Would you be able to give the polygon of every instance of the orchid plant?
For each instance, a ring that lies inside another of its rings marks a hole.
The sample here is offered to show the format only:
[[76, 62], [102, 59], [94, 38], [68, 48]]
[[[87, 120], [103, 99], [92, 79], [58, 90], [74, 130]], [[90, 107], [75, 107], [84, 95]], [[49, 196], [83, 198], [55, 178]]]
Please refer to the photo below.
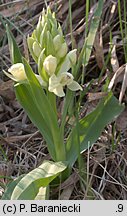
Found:
[[[29, 51], [38, 67], [38, 74], [35, 74], [28, 61], [24, 58], [22, 56], [12, 34], [7, 25], [7, 31], [11, 57], [13, 65], [8, 70], [8, 72], [4, 71], [5, 74], [15, 82], [14, 86], [17, 99], [27, 113], [32, 122], [37, 126], [46, 142], [52, 161], [44, 161], [40, 167], [21, 177], [10, 183], [2, 199], [36, 199], [39, 192], [39, 188], [42, 187], [45, 191], [45, 195], [49, 184], [53, 179], [60, 175], [60, 173], [67, 169], [67, 168], [71, 170], [71, 168], [81, 153], [84, 151], [95, 142], [106, 124], [122, 111], [123, 107], [118, 102], [111, 92], [102, 100], [94, 111], [81, 119], [78, 118], [78, 113], [79, 109], [77, 109], [79, 103], [75, 99], [75, 92], [78, 91], [78, 97], [81, 99], [84, 93], [82, 87], [76, 80], [78, 71], [76, 66], [79, 61], [77, 57], [77, 50], [75, 49], [69, 51], [67, 44], [64, 37], [62, 29], [55, 17], [55, 13], [52, 13], [48, 6], [47, 10], [43, 10], [38, 22], [38, 23], [31, 36], [28, 36], [27, 40]], [[64, 132], [69, 119], [73, 116], [73, 123], [69, 127], [68, 134], [66, 137]], [[96, 11], [98, 18], [101, 14], [103, 1], [99, 1], [98, 7]], [[57, 103], [58, 99], [62, 101], [61, 117], [59, 117]], [[81, 58], [84, 59], [83, 55], [80, 55], [80, 61], [82, 65]], [[87, 48], [86, 43], [82, 49]], [[10, 195], [7, 198], [8, 190]], [[97, 22], [96, 24], [96, 30], [97, 28]], [[34, 185], [34, 191], [33, 188], [33, 183]]]

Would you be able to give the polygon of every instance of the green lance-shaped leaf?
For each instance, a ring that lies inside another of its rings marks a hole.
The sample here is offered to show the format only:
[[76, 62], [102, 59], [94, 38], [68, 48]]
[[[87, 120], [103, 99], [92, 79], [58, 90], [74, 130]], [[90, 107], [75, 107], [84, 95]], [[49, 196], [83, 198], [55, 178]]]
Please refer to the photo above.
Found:
[[4, 193], [1, 199], [2, 200], [10, 200], [14, 189], [19, 182], [25, 175], [22, 175], [18, 177], [7, 185]]
[[39, 191], [39, 188], [42, 187], [47, 187], [51, 181], [57, 177], [60, 173], [66, 169], [66, 165], [62, 162], [58, 162], [44, 161], [40, 166], [29, 173], [24, 177], [18, 183], [14, 189], [13, 194], [12, 192], [11, 200], [34, 200], [36, 197]]
[[29, 85], [27, 84], [16, 84], [15, 87], [16, 96], [18, 100], [28, 115], [30, 119], [40, 131], [44, 138], [47, 144], [48, 148], [48, 150], [52, 158], [53, 159], [55, 160], [56, 158], [55, 153], [54, 144], [52, 136], [51, 131], [48, 124], [47, 125], [47, 121], [45, 121], [42, 115], [42, 114], [36, 105], [34, 100], [33, 98], [33, 94]]
[[19, 63], [22, 62], [22, 56], [17, 44], [14, 37], [9, 28], [7, 24], [6, 26], [7, 36], [8, 38], [9, 48], [11, 60], [13, 64]]
[[[78, 126], [79, 128], [80, 148], [80, 152], [82, 152], [89, 148], [93, 143], [97, 140], [105, 126], [121, 113], [124, 107], [123, 106], [119, 104], [118, 100], [113, 96], [111, 92], [110, 92], [99, 104], [95, 110], [82, 119], [80, 121]], [[70, 166], [72, 166], [76, 160], [78, 156], [77, 146], [76, 137], [76, 126], [75, 126], [70, 135], [68, 139], [66, 147], [67, 155], [67, 161], [69, 162]]]

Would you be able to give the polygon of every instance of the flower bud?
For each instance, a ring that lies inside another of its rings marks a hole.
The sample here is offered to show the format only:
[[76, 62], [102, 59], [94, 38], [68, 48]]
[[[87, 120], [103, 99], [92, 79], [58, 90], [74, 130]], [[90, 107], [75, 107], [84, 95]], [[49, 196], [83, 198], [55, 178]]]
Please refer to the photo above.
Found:
[[75, 65], [76, 63], [77, 56], [76, 55], [77, 49], [73, 49], [75, 50], [70, 51], [67, 55], [71, 63], [71, 64]]
[[48, 74], [50, 76], [54, 74], [57, 66], [57, 58], [52, 56], [53, 55], [48, 55], [50, 56], [46, 57], [43, 63], [43, 66], [45, 70]]
[[28, 79], [27, 78], [25, 72], [24, 65], [21, 63], [17, 63], [13, 65], [7, 70], [13, 75], [13, 77], [16, 79], [14, 80], [21, 81]]
[[60, 49], [58, 50], [57, 55], [58, 57], [63, 58], [67, 53], [68, 48], [66, 42], [62, 44]]
[[58, 51], [60, 48], [62, 44], [62, 40], [61, 35], [56, 35], [53, 40], [54, 46], [55, 47], [55, 51]]
[[33, 51], [37, 58], [38, 56], [39, 58], [40, 52], [41, 54], [41, 49], [38, 43], [35, 41], [33, 44]]

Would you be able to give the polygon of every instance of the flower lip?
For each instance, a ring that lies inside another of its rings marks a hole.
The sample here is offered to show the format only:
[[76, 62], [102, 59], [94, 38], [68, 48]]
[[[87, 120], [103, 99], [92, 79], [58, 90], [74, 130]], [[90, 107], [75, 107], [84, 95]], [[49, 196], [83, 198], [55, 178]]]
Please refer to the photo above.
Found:
[[63, 73], [58, 76], [60, 80], [60, 83], [64, 86], [69, 84], [72, 83], [74, 78], [73, 75], [67, 72], [65, 73]]

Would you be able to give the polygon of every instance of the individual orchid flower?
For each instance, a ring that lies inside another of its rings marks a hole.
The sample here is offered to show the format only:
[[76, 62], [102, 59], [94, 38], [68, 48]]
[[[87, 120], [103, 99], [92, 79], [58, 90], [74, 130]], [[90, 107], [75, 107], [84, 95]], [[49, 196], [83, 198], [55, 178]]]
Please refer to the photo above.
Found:
[[82, 87], [75, 81], [74, 80], [74, 79], [73, 75], [67, 72], [63, 73], [62, 73], [57, 76], [54, 73], [49, 79], [49, 85], [48, 89], [51, 93], [52, 92], [56, 95], [60, 97], [64, 97], [65, 95], [63, 88], [66, 86], [72, 91], [82, 90]]
[[26, 80], [27, 78], [25, 71], [24, 65], [21, 63], [15, 63], [17, 64], [13, 64], [8, 70], [8, 72], [5, 72], [4, 70], [4, 72], [8, 77], [17, 82], [21, 82]]

